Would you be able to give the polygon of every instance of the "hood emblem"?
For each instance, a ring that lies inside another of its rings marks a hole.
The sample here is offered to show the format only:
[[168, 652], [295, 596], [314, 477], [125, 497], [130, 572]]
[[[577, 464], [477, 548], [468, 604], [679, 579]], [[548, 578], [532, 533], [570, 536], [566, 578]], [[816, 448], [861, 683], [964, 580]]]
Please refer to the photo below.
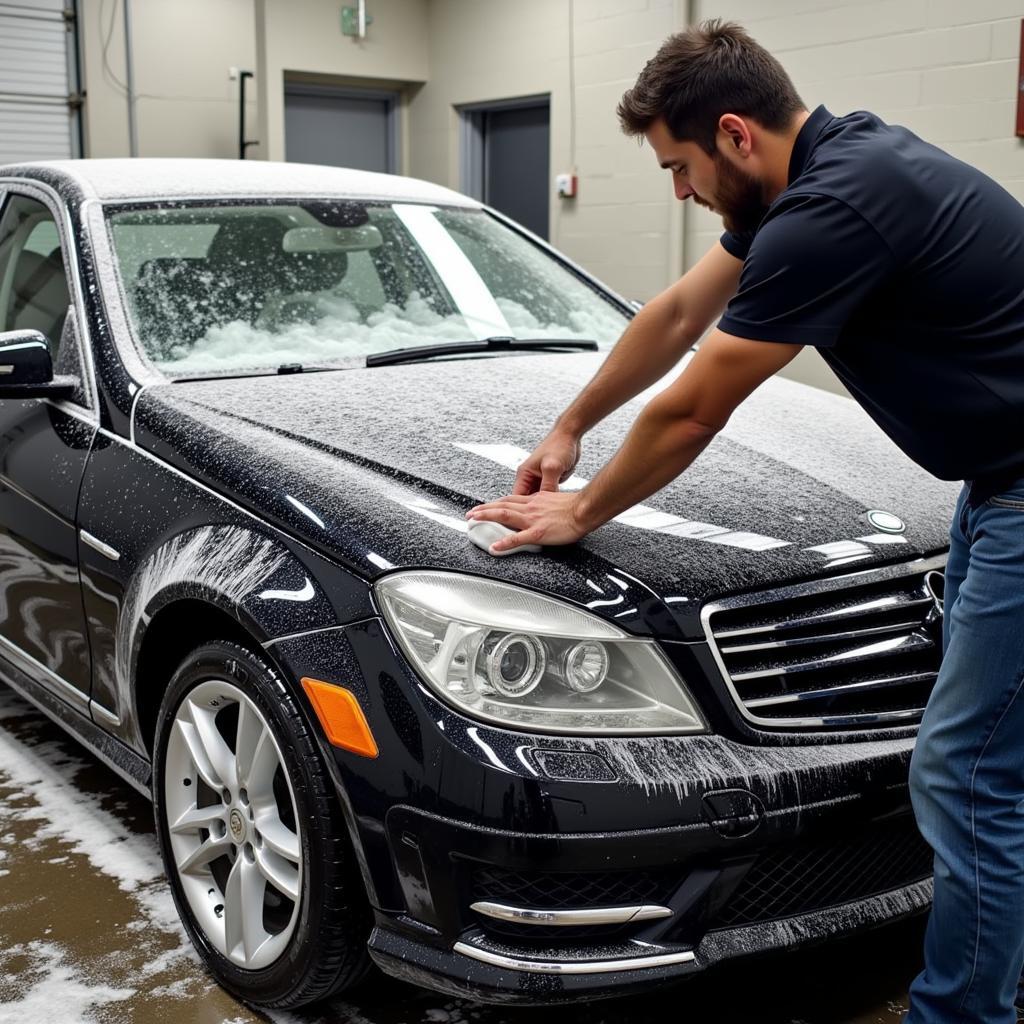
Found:
[[894, 514], [883, 510], [872, 509], [867, 512], [867, 519], [874, 528], [884, 533], [897, 534], [903, 533], [906, 528], [904, 521]]

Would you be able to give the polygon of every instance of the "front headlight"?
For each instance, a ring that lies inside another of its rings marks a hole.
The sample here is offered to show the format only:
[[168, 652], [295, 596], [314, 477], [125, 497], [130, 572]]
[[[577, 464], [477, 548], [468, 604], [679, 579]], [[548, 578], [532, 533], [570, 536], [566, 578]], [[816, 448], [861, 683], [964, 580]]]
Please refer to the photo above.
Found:
[[572, 605], [498, 581], [438, 571], [407, 571], [385, 577], [374, 586], [388, 624], [418, 673], [435, 693], [468, 715], [510, 727], [563, 733], [612, 734], [690, 733], [705, 731], [703, 719], [679, 678], [654, 641], [636, 638], [600, 618]]

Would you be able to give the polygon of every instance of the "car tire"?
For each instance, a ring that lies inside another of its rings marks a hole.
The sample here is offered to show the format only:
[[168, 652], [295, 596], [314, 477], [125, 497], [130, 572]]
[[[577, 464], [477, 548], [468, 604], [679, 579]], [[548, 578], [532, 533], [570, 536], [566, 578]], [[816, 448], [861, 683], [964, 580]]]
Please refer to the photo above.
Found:
[[153, 785], [156, 831], [176, 906], [191, 940], [216, 979], [232, 993], [251, 1004], [273, 1008], [296, 1008], [356, 985], [370, 967], [366, 944], [371, 926], [371, 914], [334, 787], [309, 724], [280, 674], [257, 654], [232, 642], [211, 642], [192, 652], [175, 672], [162, 701], [156, 729]]

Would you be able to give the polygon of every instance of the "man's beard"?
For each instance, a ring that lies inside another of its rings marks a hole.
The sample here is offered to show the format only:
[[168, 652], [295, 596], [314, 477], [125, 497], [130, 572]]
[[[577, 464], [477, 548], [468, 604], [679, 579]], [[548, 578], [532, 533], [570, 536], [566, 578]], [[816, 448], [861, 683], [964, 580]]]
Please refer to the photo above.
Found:
[[[715, 152], [713, 157], [718, 179], [718, 186], [714, 206], [721, 215], [725, 229], [730, 232], [747, 232], [756, 230], [767, 211], [768, 206], [765, 202], [761, 183], [734, 165], [719, 153]], [[699, 205], [710, 206], [705, 201]]]

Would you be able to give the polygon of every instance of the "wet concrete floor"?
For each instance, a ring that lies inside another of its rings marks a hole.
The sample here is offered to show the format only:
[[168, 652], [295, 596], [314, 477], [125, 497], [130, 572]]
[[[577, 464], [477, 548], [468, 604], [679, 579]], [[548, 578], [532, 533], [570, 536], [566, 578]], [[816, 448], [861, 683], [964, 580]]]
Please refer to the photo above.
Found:
[[305, 1012], [264, 1015], [236, 1002], [211, 981], [189, 947], [164, 882], [148, 802], [22, 699], [0, 684], [0, 1024], [154, 1024], [160, 1022], [211, 1024], [463, 1024], [708, 1024], [895, 1024], [906, 1008], [906, 987], [919, 968], [923, 924], [919, 919], [831, 945], [721, 967], [686, 984], [638, 998], [545, 1010], [490, 1007], [433, 993], [376, 975], [344, 999]]

